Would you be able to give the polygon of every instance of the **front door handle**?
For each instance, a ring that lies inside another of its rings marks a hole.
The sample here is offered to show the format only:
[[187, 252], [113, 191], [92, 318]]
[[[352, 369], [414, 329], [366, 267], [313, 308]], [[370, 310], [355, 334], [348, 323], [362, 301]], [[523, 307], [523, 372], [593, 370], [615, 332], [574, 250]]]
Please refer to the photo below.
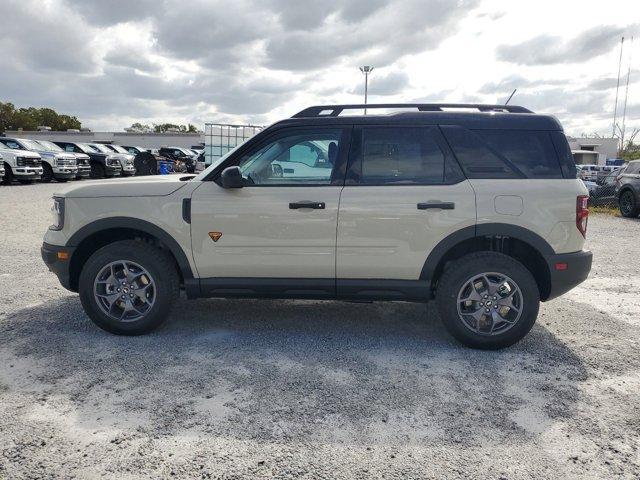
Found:
[[456, 207], [454, 202], [450, 202], [430, 201], [431, 202], [419, 203], [417, 205], [417, 209], [420, 210], [435, 209], [452, 210]]
[[300, 202], [295, 202], [289, 203], [289, 209], [325, 209], [325, 202], [302, 201], [298, 201]]

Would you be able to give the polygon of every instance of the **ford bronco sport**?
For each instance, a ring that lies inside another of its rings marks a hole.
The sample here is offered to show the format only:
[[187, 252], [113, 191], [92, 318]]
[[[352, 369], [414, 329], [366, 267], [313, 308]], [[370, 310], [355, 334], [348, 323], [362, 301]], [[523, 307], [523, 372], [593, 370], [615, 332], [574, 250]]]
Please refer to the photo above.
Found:
[[567, 140], [556, 118], [535, 114], [522, 107], [498, 105], [396, 104], [366, 106], [372, 111], [384, 108], [394, 111], [388, 114], [340, 115], [364, 105], [315, 106], [270, 126], [196, 176], [177, 175], [85, 183], [54, 195], [53, 224], [45, 235], [42, 258], [67, 289], [78, 293], [86, 313], [100, 327], [115, 334], [137, 335], [162, 325], [182, 287], [187, 297], [251, 297], [359, 300], [436, 301], [442, 321], [452, 335], [467, 346], [490, 349], [511, 345], [526, 335], [536, 320], [540, 301], [553, 299], [585, 280], [591, 267], [592, 253], [583, 249], [587, 225], [587, 190], [577, 175]]

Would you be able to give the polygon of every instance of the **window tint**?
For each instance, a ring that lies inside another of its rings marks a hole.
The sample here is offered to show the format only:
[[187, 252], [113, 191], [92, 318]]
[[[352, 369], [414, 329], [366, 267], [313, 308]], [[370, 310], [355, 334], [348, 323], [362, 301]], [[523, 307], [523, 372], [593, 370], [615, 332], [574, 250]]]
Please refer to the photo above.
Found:
[[636, 174], [640, 172], [640, 162], [630, 162], [625, 172], [625, 173], [630, 174]]
[[337, 160], [342, 130], [338, 129], [322, 129], [315, 132], [294, 133], [282, 136], [254, 152], [243, 157], [238, 165], [248, 185], [303, 185], [314, 184], [327, 185], [331, 183], [332, 172]]
[[548, 133], [541, 131], [488, 130], [476, 130], [475, 132], [482, 137], [489, 146], [499, 154], [515, 165], [527, 178], [563, 178], [555, 151]]
[[521, 174], [511, 165], [510, 165], [493, 152], [490, 149], [486, 143], [475, 133], [465, 128], [454, 126], [443, 126], [442, 129], [453, 151], [460, 163], [465, 173], [468, 178], [483, 179], [498, 179], [521, 178]]
[[11, 149], [21, 149], [21, 147], [17, 142], [9, 140], [1, 140], [2, 143], [6, 146]]
[[355, 160], [360, 164], [359, 183], [369, 185], [398, 184], [443, 184], [445, 157], [434, 136], [434, 130], [428, 127], [388, 128], [379, 128], [371, 127], [362, 129], [362, 145], [360, 158]]

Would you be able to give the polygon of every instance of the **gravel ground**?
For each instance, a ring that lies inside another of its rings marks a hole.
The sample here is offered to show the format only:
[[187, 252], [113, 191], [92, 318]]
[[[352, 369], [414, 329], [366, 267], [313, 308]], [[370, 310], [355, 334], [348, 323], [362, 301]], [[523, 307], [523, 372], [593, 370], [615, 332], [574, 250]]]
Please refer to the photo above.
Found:
[[39, 250], [49, 220], [50, 197], [56, 185], [0, 187], [0, 287], [4, 297], [0, 307], [0, 478], [327, 478], [637, 478], [640, 474], [640, 356], [638, 352], [640, 319], [640, 222], [603, 215], [591, 216], [588, 242], [595, 255], [590, 280], [563, 297], [542, 305], [538, 323], [523, 342], [501, 352], [467, 350], [454, 343], [441, 326], [433, 306], [396, 303], [362, 304], [333, 302], [226, 300], [181, 301], [168, 325], [151, 335], [134, 338], [114, 337], [94, 327], [83, 313], [78, 297], [62, 288], [41, 262]]

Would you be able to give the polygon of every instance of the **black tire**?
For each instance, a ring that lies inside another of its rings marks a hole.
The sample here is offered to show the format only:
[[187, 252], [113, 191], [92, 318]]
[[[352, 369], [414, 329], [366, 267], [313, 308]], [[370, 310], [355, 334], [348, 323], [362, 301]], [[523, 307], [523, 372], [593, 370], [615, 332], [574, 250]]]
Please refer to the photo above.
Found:
[[618, 202], [620, 212], [623, 217], [632, 218], [637, 217], [640, 213], [640, 205], [634, 194], [632, 190], [625, 190], [620, 194]]
[[3, 184], [8, 185], [12, 184], [14, 177], [11, 167], [6, 163], [4, 163], [5, 171], [2, 181]]
[[51, 166], [47, 163], [44, 162], [42, 163], [43, 173], [41, 177], [41, 182], [46, 183], [50, 183], [54, 178], [53, 170]]
[[[448, 266], [438, 282], [436, 294], [436, 301], [442, 322], [450, 334], [465, 346], [480, 349], [498, 349], [510, 346], [522, 339], [532, 328], [538, 315], [540, 296], [537, 284], [530, 271], [523, 265], [513, 258], [497, 252], [479, 252], [466, 255]], [[495, 272], [509, 277], [519, 286], [522, 296], [522, 312], [511, 328], [501, 333], [488, 335], [476, 332], [467, 326], [458, 313], [458, 294], [466, 283], [475, 275], [479, 275], [484, 272]]]
[[95, 162], [91, 162], [91, 170], [90, 177], [93, 179], [98, 179], [105, 178], [105, 170], [104, 166], [99, 163]]
[[137, 176], [158, 175], [158, 170], [157, 161], [155, 156], [149, 152], [139, 152], [134, 159], [134, 166], [136, 170], [135, 175]]
[[[150, 332], [162, 325], [167, 318], [179, 294], [179, 279], [174, 260], [167, 252], [149, 244], [132, 240], [125, 240], [112, 243], [96, 251], [87, 261], [83, 267], [79, 280], [79, 291], [81, 302], [86, 313], [97, 326], [104, 330], [117, 335], [140, 335]], [[99, 305], [94, 295], [94, 281], [102, 269], [108, 264], [119, 260], [124, 260], [136, 263], [148, 271], [155, 283], [155, 302], [143, 317], [129, 322], [121, 322], [106, 314]]]

